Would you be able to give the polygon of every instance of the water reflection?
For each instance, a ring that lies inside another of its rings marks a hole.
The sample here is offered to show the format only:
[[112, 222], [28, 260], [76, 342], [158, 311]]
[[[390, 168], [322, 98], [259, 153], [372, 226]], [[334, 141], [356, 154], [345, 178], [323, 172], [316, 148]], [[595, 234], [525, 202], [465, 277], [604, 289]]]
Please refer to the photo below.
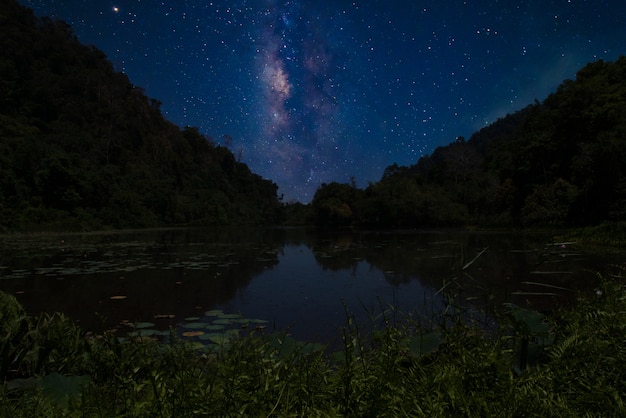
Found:
[[346, 253], [339, 255], [321, 255], [316, 253], [308, 246], [301, 244], [285, 244], [279, 257], [278, 271], [266, 271], [254, 279], [240, 295], [225, 306], [226, 310], [241, 312], [248, 317], [260, 317], [271, 318], [276, 328], [282, 330], [287, 329], [298, 338], [305, 338], [309, 340], [324, 341], [329, 335], [336, 336], [340, 335], [338, 331], [346, 322], [348, 312], [356, 317], [363, 325], [369, 323], [369, 317], [377, 315], [386, 304], [392, 304], [405, 312], [417, 310], [424, 313], [439, 309], [439, 303], [434, 295], [436, 289], [425, 287], [418, 279], [399, 285], [391, 285], [387, 280], [387, 274], [364, 260], [349, 258]]
[[67, 314], [92, 331], [113, 327], [123, 321], [156, 322], [163, 328], [211, 309], [221, 309], [251, 318], [268, 319], [272, 328], [289, 331], [297, 338], [323, 340], [338, 334], [335, 330], [345, 324], [345, 306], [362, 320], [388, 303], [403, 311], [428, 317], [441, 308], [441, 301], [436, 294], [446, 280], [460, 276], [463, 267], [481, 254], [466, 270], [462, 278], [465, 290], [461, 297], [472, 300], [490, 295], [498, 303], [504, 301], [525, 304], [544, 310], [571, 299], [576, 290], [595, 285], [595, 272], [610, 262], [623, 262], [620, 254], [583, 254], [571, 245], [550, 245], [550, 236], [534, 234], [493, 234], [450, 231], [390, 233], [372, 232], [315, 233], [301, 229], [175, 229], [171, 230], [127, 231], [122, 233], [1, 237], [0, 268], [0, 290], [15, 294], [30, 312], [59, 311]]

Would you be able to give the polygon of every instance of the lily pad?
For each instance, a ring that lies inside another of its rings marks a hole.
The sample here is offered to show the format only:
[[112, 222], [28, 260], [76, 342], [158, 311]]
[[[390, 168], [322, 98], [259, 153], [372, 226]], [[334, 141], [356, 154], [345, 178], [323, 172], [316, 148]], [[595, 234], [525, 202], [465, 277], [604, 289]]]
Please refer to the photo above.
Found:
[[130, 332], [129, 335], [135, 337], [147, 337], [154, 336], [158, 335], [159, 331], [152, 329], [138, 329], [138, 330]]
[[65, 376], [55, 372], [43, 378], [41, 382], [44, 394], [55, 403], [60, 406], [66, 406], [71, 398], [79, 398], [82, 388], [90, 381], [90, 377], [86, 375], [80, 376]]
[[184, 328], [195, 329], [204, 328], [209, 324], [202, 322], [193, 322], [182, 325]]
[[150, 328], [155, 326], [155, 324], [150, 322], [139, 322], [141, 323], [132, 324], [133, 327], [139, 329]]
[[551, 326], [546, 321], [545, 315], [537, 311], [529, 309], [522, 308], [512, 303], [504, 304], [509, 307], [512, 316], [520, 327], [518, 330], [529, 335], [542, 336], [547, 336], [551, 330]]
[[223, 314], [223, 311], [221, 310], [211, 310], [204, 313], [205, 316], [219, 316]]
[[194, 331], [187, 331], [182, 333], [182, 336], [187, 337], [198, 337], [204, 335], [205, 333], [204, 331], [196, 330]]
[[235, 322], [245, 324], [265, 324], [269, 321], [260, 319], [253, 319], [243, 318], [235, 321]]
[[241, 315], [237, 314], [227, 314], [223, 313], [219, 315], [220, 320], [221, 319], [237, 319], [241, 318]]
[[225, 344], [229, 342], [230, 340], [229, 336], [228, 336], [224, 334], [216, 334], [209, 338], [210, 341], [215, 343], [218, 344]]
[[213, 321], [213, 324], [228, 325], [232, 324], [233, 322], [233, 320], [231, 319], [227, 319], [221, 318], [223, 319], [217, 319]]
[[197, 321], [201, 318], [197, 317], [188, 317], [184, 319], [187, 321]]
[[122, 300], [127, 299], [127, 296], [119, 295], [114, 295], [116, 296], [111, 296], [110, 299], [113, 300]]
[[226, 336], [222, 333], [207, 333], [198, 337], [200, 338], [198, 339], [205, 341], [211, 341], [220, 340], [220, 339], [225, 337]]

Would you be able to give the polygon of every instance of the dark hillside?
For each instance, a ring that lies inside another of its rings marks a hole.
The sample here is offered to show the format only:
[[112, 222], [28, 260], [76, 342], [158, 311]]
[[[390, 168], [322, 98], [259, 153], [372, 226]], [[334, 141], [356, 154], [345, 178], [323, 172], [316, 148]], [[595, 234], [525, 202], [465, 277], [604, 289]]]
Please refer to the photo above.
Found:
[[496, 170], [500, 183], [510, 181], [518, 190], [514, 198], [520, 210], [518, 214], [521, 221], [526, 223], [587, 225], [607, 221], [624, 220], [626, 207], [626, 57], [622, 57], [612, 64], [600, 61], [589, 64], [578, 72], [575, 81], [567, 80], [541, 104], [534, 105], [524, 119], [515, 136], [490, 152], [490, 169]]
[[339, 213], [342, 225], [366, 225], [384, 227], [424, 227], [471, 224], [511, 226], [570, 226], [593, 225], [608, 221], [618, 221], [626, 219], [626, 57], [621, 57], [614, 63], [600, 61], [589, 64], [579, 71], [575, 80], [567, 80], [542, 103], [537, 102], [482, 129], [466, 140], [460, 137], [449, 145], [440, 147], [410, 167], [389, 166], [381, 180], [362, 191], [347, 191], [348, 185], [322, 185], [312, 203], [318, 225], [336, 224]]
[[203, 224], [270, 223], [279, 205], [276, 185], [251, 172], [247, 166], [237, 161], [228, 149], [216, 145], [193, 128], [180, 129], [162, 117], [159, 101], [149, 98], [123, 74], [115, 71], [103, 53], [94, 47], [80, 44], [69, 26], [63, 22], [34, 16], [31, 10], [9, 0], [0, 12], [0, 229], [21, 229], [43, 226], [79, 226], [83, 228], [156, 226], [186, 223]]

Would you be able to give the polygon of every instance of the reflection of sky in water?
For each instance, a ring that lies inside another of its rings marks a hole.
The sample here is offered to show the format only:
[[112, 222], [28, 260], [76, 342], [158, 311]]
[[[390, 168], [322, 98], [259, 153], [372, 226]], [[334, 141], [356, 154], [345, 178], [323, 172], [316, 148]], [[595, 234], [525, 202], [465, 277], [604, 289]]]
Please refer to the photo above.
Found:
[[381, 311], [381, 305], [386, 306], [391, 303], [405, 313], [416, 311], [428, 314], [437, 307], [431, 305], [432, 296], [437, 289], [427, 289], [416, 279], [408, 283], [395, 286], [386, 281], [384, 272], [363, 261], [358, 261], [355, 268], [336, 270], [324, 269], [316, 260], [310, 248], [304, 245], [286, 245], [279, 257], [279, 264], [277, 268], [268, 270], [254, 278], [246, 288], [240, 290], [236, 298], [222, 308], [226, 311], [241, 312], [244, 317], [269, 319], [278, 330], [289, 329], [295, 338], [311, 340], [323, 340], [330, 334], [333, 338], [342, 335], [337, 331], [347, 323], [344, 306], [355, 316], [360, 326], [367, 326], [369, 322], [369, 315], [378, 315]]

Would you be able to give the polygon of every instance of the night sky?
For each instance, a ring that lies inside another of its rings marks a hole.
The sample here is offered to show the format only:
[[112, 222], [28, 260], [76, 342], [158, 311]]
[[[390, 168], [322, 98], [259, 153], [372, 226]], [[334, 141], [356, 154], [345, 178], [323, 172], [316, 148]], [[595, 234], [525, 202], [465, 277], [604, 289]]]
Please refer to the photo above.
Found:
[[162, 102], [162, 114], [176, 125], [198, 127], [202, 133], [231, 148], [254, 172], [277, 183], [285, 201], [309, 202], [321, 182], [349, 182], [352, 176], [360, 187], [379, 180], [386, 166], [393, 164], [408, 165], [459, 136], [468, 137], [482, 127], [535, 101], [541, 100], [588, 62], [602, 59], [609, 62], [626, 53], [626, 8], [622, 0], [601, 1], [567, 0], [405, 0], [362, 1], [320, 0], [213, 0], [19, 0], [40, 15], [52, 16], [69, 22], [81, 42], [94, 45], [105, 52], [115, 67], [128, 75], [132, 83], [145, 89], [147, 95]]

